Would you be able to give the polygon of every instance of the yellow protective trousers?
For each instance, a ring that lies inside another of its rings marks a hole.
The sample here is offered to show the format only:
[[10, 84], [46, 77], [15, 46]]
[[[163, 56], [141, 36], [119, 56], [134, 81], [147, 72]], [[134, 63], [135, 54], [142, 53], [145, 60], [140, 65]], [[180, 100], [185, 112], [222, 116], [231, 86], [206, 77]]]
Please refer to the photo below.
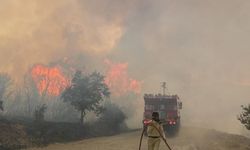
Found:
[[160, 142], [161, 141], [160, 138], [152, 138], [148, 137], [148, 150], [159, 150]]

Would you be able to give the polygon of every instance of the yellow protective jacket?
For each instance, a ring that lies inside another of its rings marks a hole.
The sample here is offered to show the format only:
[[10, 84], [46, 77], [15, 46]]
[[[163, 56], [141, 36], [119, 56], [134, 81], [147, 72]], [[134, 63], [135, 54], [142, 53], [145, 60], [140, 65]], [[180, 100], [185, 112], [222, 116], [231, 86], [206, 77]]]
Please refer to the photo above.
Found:
[[155, 127], [158, 128], [158, 129], [163, 137], [165, 138], [165, 134], [163, 128], [163, 126], [159, 123], [153, 120], [148, 126], [147, 129], [147, 133], [148, 137], [160, 137], [160, 135], [158, 131], [157, 132], [157, 128], [156, 130]]

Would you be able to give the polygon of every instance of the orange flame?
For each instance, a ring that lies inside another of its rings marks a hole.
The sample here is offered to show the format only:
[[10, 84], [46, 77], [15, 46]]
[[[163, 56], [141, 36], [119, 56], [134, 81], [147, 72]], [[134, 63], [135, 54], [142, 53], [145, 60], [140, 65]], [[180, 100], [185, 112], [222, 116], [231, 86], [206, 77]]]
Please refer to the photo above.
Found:
[[60, 95], [63, 90], [70, 84], [69, 79], [68, 79], [62, 74], [61, 70], [57, 67], [51, 67], [51, 68], [41, 65], [35, 65], [32, 69], [31, 71], [32, 77], [35, 83], [40, 95], [44, 94], [44, 93], [49, 95], [52, 96], [56, 96]]
[[117, 96], [120, 96], [125, 94], [129, 92], [133, 92], [136, 94], [140, 94], [141, 90], [141, 82], [136, 80], [129, 77], [127, 72], [128, 68], [128, 63], [119, 63], [115, 64], [113, 63], [109, 60], [105, 60], [105, 62], [108, 66], [108, 69], [106, 75], [105, 82], [108, 86], [113, 94]]

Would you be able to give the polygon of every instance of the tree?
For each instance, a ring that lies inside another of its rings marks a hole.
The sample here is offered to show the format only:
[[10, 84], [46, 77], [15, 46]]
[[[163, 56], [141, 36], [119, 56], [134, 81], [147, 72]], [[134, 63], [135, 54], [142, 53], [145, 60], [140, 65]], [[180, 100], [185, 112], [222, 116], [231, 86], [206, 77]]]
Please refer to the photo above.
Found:
[[101, 132], [106, 132], [113, 133], [111, 132], [115, 133], [127, 128], [125, 123], [125, 119], [127, 119], [127, 117], [123, 111], [122, 111], [120, 107], [110, 101], [106, 101], [104, 106], [105, 108], [104, 112], [101, 115], [98, 122], [99, 126], [103, 131]]
[[3, 110], [3, 101], [0, 101], [0, 110], [4, 111]]
[[34, 112], [36, 108], [34, 107], [40, 104], [39, 101], [40, 96], [35, 83], [33, 79], [32, 78], [32, 74], [30, 73], [31, 71], [29, 70], [24, 76], [23, 80], [23, 84], [21, 85], [22, 89], [21, 91], [24, 99], [25, 100], [25, 104], [26, 112], [27, 116], [32, 117], [32, 112]]
[[244, 105], [241, 106], [243, 110], [243, 112], [238, 116], [238, 120], [249, 130], [250, 130], [250, 104], [247, 105], [249, 106], [242, 106]]
[[39, 122], [44, 121], [44, 116], [46, 115], [44, 115], [47, 108], [48, 107], [44, 104], [40, 106], [39, 106], [36, 108], [34, 113], [35, 121]]
[[98, 115], [99, 114], [103, 111], [103, 108], [100, 102], [106, 97], [110, 97], [110, 93], [109, 90], [107, 86], [104, 82], [104, 76], [99, 73], [95, 72], [91, 74], [86, 76], [82, 75], [81, 71], [77, 71], [74, 76], [71, 82], [71, 85], [64, 90], [61, 96], [61, 99], [65, 102], [69, 102], [76, 110], [80, 111], [80, 120], [81, 124], [83, 124], [84, 118], [87, 112], [93, 111], [94, 112]]
[[3, 101], [6, 94], [7, 88], [9, 87], [11, 80], [11, 79], [7, 74], [1, 73], [0, 74], [0, 109], [3, 110]]

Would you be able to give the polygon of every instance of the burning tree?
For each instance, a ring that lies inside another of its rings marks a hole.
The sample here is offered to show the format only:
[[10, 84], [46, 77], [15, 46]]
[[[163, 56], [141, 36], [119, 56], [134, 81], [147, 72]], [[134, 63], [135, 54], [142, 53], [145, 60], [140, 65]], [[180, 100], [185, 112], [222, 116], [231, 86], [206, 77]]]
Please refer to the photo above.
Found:
[[64, 90], [61, 96], [61, 97], [64, 102], [68, 102], [72, 105], [79, 111], [80, 111], [80, 120], [83, 125], [83, 121], [86, 114], [86, 112], [91, 111], [95, 112], [97, 115], [101, 113], [103, 111], [103, 107], [100, 103], [105, 97], [109, 97], [110, 93], [108, 88], [106, 84], [104, 82], [104, 76], [99, 73], [95, 72], [87, 76], [82, 75], [81, 71], [77, 71], [74, 76], [72, 80], [71, 85]]
[[238, 119], [249, 131], [250, 129], [250, 104], [247, 106], [242, 106], [244, 105], [241, 106], [243, 110], [243, 111], [240, 115], [239, 117], [238, 115]]
[[61, 67], [56, 66], [52, 67], [48, 67], [43, 65], [34, 65], [31, 71], [32, 77], [34, 81], [36, 84], [38, 91], [42, 98], [43, 100], [46, 95], [53, 96], [59, 96], [62, 91], [69, 85], [69, 82], [66, 76], [65, 77], [60, 68]]
[[0, 74], [0, 109], [3, 110], [3, 103], [4, 97], [6, 94], [7, 89], [10, 84], [11, 80], [11, 78], [6, 74], [2, 74], [4, 73]]
[[128, 93], [131, 93], [140, 94], [141, 90], [141, 83], [143, 82], [137, 81], [137, 80], [130, 77], [129, 78], [128, 69], [128, 63], [114, 63], [109, 60], [105, 60], [105, 64], [108, 66], [106, 75], [105, 79], [105, 83], [107, 84], [110, 89], [110, 90], [114, 96], [119, 97]]

